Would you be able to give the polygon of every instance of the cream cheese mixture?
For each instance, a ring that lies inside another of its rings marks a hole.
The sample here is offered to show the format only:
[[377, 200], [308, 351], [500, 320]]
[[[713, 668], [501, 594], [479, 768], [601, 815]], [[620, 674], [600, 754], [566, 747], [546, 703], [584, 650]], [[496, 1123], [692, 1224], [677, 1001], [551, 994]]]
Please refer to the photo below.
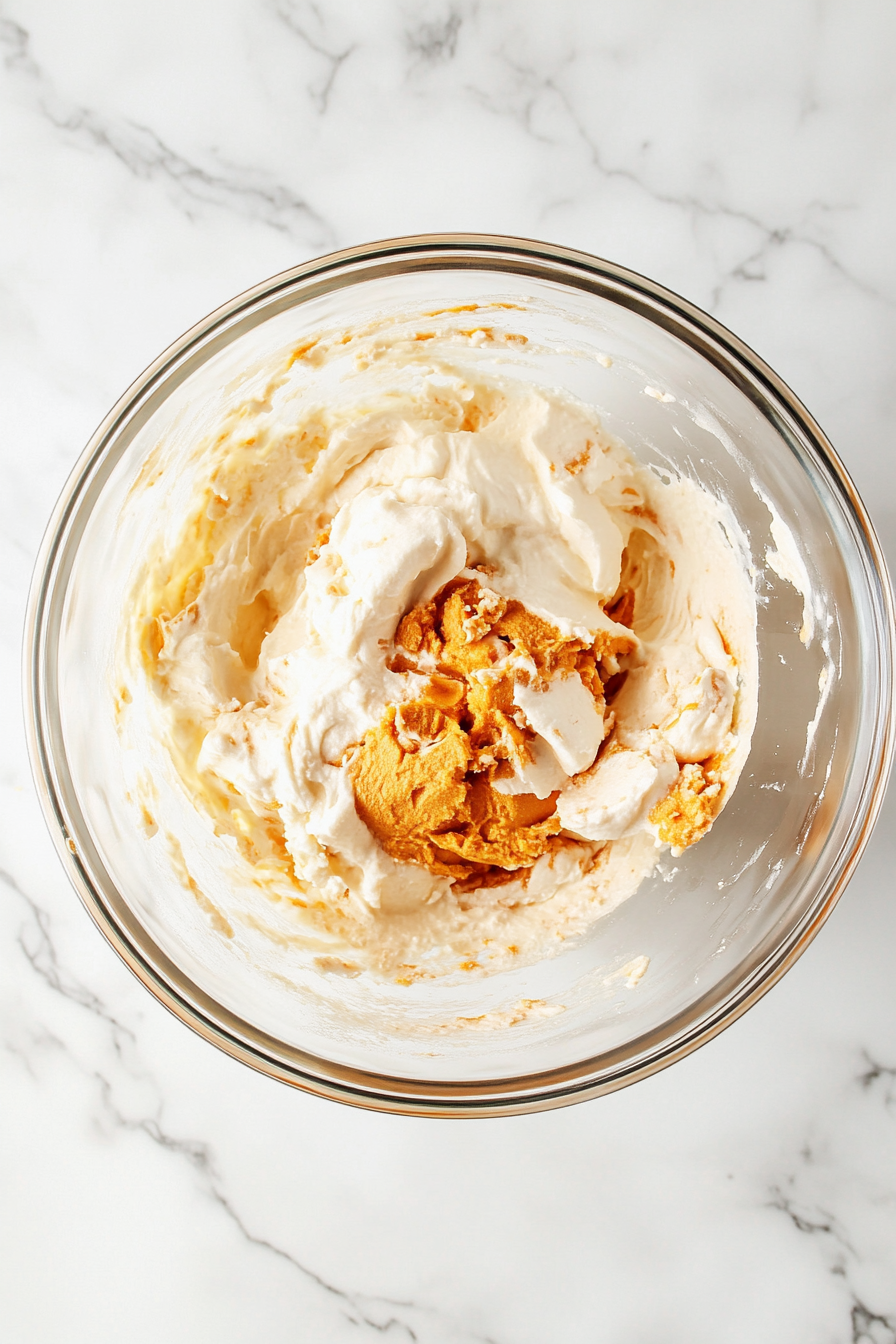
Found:
[[[757, 696], [755, 600], [728, 509], [696, 484], [645, 469], [586, 404], [476, 362], [481, 346], [525, 341], [476, 327], [444, 342], [344, 333], [294, 349], [272, 373], [265, 394], [239, 402], [184, 461], [189, 502], [136, 576], [117, 669], [120, 713], [142, 695], [186, 795], [231, 849], [234, 869], [270, 902], [289, 909], [294, 932], [323, 971], [369, 972], [403, 982], [468, 969], [491, 970], [551, 954], [634, 891], [669, 846], [677, 854], [705, 835], [731, 793], [749, 749]], [[326, 394], [308, 392], [306, 372], [344, 366], [348, 351], [354, 362]], [[152, 459], [136, 489], [154, 488]]]

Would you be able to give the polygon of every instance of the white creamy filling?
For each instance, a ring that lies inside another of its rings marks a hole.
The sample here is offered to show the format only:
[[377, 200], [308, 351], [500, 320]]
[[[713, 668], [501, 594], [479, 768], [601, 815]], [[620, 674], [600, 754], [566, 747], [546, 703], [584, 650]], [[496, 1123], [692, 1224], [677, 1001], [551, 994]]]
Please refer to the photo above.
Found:
[[570, 777], [587, 768], [594, 760], [604, 735], [604, 717], [577, 673], [555, 677], [543, 688], [535, 684], [517, 684], [514, 689], [514, 702], [523, 712], [530, 727], [551, 749], [564, 776]]
[[562, 792], [558, 801], [558, 811], [565, 828], [583, 839], [599, 842], [621, 839], [649, 829], [648, 817], [651, 810], [667, 793], [678, 777], [679, 766], [672, 748], [662, 735], [654, 731], [637, 733], [626, 739], [620, 749], [606, 755], [591, 769]]
[[493, 786], [498, 792], [508, 795], [533, 794], [539, 799], [545, 799], [552, 793], [562, 788], [568, 781], [569, 775], [560, 764], [554, 751], [544, 737], [538, 736], [528, 745], [529, 759], [515, 761], [513, 775], [496, 779]]
[[[359, 819], [346, 766], [351, 752], [390, 706], [418, 698], [427, 678], [420, 672], [391, 672], [386, 663], [401, 616], [458, 575], [476, 574], [491, 601], [514, 598], [569, 637], [592, 641], [600, 630], [629, 635], [602, 610], [627, 585], [635, 590], [635, 651], [624, 659], [626, 681], [606, 719], [577, 673], [514, 686], [514, 704], [536, 739], [511, 776], [494, 782], [499, 791], [547, 797], [559, 789], [558, 814], [567, 833], [598, 844], [651, 832], [647, 814], [674, 784], [680, 765], [735, 750], [752, 728], [754, 607], [742, 564], [720, 532], [718, 504], [691, 482], [664, 483], [636, 464], [626, 448], [603, 431], [593, 411], [566, 398], [506, 380], [485, 385], [496, 413], [476, 430], [445, 429], [447, 411], [473, 402], [484, 389], [457, 370], [422, 369], [409, 379], [385, 357], [377, 373], [381, 392], [336, 419], [310, 471], [297, 475], [286, 450], [252, 475], [252, 507], [239, 511], [238, 480], [221, 484], [228, 513], [198, 601], [167, 624], [159, 665], [168, 712], [204, 725], [198, 768], [235, 790], [255, 816], [278, 818], [298, 877], [331, 901], [346, 894], [365, 908], [413, 909], [437, 901], [449, 890], [448, 880], [387, 856]], [[246, 668], [226, 639], [228, 615], [266, 590], [277, 594], [279, 618], [262, 642], [256, 668]], [[527, 900], [546, 898], [584, 862], [574, 849], [563, 858], [545, 855], [528, 876]], [[285, 393], [257, 413], [263, 442], [295, 433], [295, 410]], [[314, 516], [326, 518], [330, 536], [305, 568]], [[287, 541], [266, 538], [276, 522]]]
[[703, 672], [692, 692], [693, 697], [662, 730], [680, 763], [694, 763], [703, 761], [721, 750], [729, 735], [734, 707], [735, 689], [733, 682], [725, 669], [709, 667]]

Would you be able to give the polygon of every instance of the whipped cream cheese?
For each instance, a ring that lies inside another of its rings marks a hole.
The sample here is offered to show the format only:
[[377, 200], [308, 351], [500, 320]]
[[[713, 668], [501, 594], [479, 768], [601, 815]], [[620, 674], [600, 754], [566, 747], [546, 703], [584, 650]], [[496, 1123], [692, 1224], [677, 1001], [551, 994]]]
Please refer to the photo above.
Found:
[[[139, 699], [167, 752], [180, 787], [232, 853], [234, 879], [226, 917], [234, 937], [247, 913], [237, 892], [249, 883], [269, 904], [288, 908], [292, 929], [325, 971], [369, 972], [401, 981], [547, 956], [634, 890], [668, 845], [678, 854], [707, 832], [733, 789], [749, 748], [757, 701], [755, 601], [726, 507], [688, 479], [660, 479], [603, 429], [596, 411], [571, 397], [483, 367], [471, 357], [485, 343], [526, 341], [477, 328], [442, 342], [376, 333], [339, 333], [287, 353], [262, 394], [241, 402], [186, 457], [181, 510], [135, 577], [117, 668], [120, 712]], [[330, 366], [342, 371], [325, 395], [318, 385]], [[157, 480], [150, 462], [138, 490]]]

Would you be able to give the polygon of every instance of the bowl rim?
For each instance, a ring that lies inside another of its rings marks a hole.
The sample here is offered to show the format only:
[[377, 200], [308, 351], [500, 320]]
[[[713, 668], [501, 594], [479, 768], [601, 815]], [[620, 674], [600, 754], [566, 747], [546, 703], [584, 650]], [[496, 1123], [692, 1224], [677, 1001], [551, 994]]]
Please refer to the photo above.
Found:
[[[865, 848], [881, 807], [896, 743], [893, 676], [896, 642], [893, 592], [880, 543], [852, 480], [820, 426], [788, 386], [754, 351], [713, 317], [664, 286], [625, 267], [581, 251], [525, 238], [465, 232], [391, 238], [330, 253], [287, 269], [237, 295], [187, 330], [138, 376], [101, 422], [72, 469], [52, 514], [37, 557], [26, 614], [23, 651], [25, 726], [32, 771], [46, 823], [68, 876], [97, 927], [122, 960], [162, 1005], [206, 1040], [256, 1070], [314, 1094], [369, 1109], [420, 1116], [482, 1116], [540, 1111], [605, 1094], [658, 1072], [715, 1037], [762, 997], [793, 965], [829, 917]], [[219, 1005], [172, 962], [133, 915], [129, 920], [127, 901], [102, 864], [72, 802], [66, 763], [53, 749], [51, 737], [60, 730], [53, 691], [53, 655], [67, 579], [79, 539], [73, 525], [88, 516], [90, 490], [98, 491], [115, 460], [111, 453], [124, 429], [148, 418], [169, 393], [172, 375], [188, 376], [191, 355], [198, 364], [248, 326], [323, 293], [370, 278], [412, 270], [448, 270], [461, 268], [535, 274], [607, 297], [679, 336], [717, 367], [747, 395], [786, 440], [795, 435], [813, 450], [853, 524], [876, 619], [877, 674], [882, 691], [861, 796], [846, 838], [812, 907], [768, 956], [707, 1012], [684, 1011], [670, 1021], [687, 1020], [657, 1048], [625, 1048], [537, 1074], [472, 1082], [422, 1081], [377, 1074], [324, 1059], [285, 1045]]]

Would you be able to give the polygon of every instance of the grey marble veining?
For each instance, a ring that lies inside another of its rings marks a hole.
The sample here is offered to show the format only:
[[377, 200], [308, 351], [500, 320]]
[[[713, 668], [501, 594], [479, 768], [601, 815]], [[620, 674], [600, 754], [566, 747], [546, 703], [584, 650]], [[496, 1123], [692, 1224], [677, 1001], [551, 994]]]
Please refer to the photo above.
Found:
[[660, 1076], [603, 1100], [553, 1114], [464, 1124], [402, 1120], [348, 1110], [288, 1091], [221, 1056], [169, 1017], [128, 974], [91, 927], [58, 866], [32, 793], [19, 711], [20, 632], [31, 565], [53, 502], [90, 431], [139, 370], [186, 327], [238, 290], [315, 253], [377, 237], [449, 228], [515, 233], [583, 247], [643, 271], [711, 310], [780, 370], [828, 431], [867, 500], [892, 560], [896, 552], [892, 427], [896, 402], [895, 8], [884, 0], [773, 5], [551, 3], [253, 0], [115, 5], [108, 0], [4, 0], [0, 6], [2, 414], [0, 513], [0, 978], [3, 1338], [15, 1344], [171, 1344], [364, 1340], [684, 1344], [896, 1344], [896, 1009], [891, 968], [896, 925], [896, 820], [892, 798], [861, 867], [827, 928], [777, 989], [717, 1041]]

